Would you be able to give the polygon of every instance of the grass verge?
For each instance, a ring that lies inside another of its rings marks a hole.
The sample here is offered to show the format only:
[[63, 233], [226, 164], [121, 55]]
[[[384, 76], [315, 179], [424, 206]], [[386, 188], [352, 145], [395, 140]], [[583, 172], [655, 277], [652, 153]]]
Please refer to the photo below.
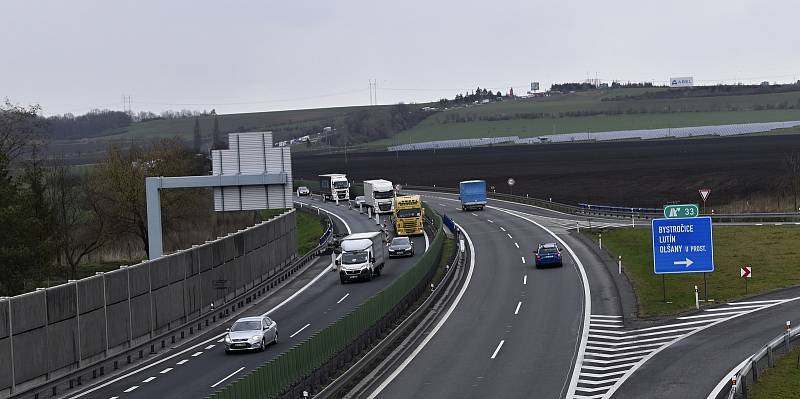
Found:
[[323, 232], [323, 228], [318, 217], [302, 212], [297, 212], [297, 221], [298, 255], [302, 256], [319, 244], [319, 239]]
[[[741, 265], [753, 266], [753, 277], [747, 281], [747, 294], [754, 294], [800, 284], [800, 228], [792, 226], [745, 226], [741, 227], [714, 227], [714, 252], [715, 272], [706, 274], [709, 301], [721, 302], [745, 296], [745, 282], [739, 273]], [[664, 276], [667, 302], [663, 300], [662, 277], [653, 273], [652, 239], [650, 229], [621, 228], [602, 231], [603, 247], [615, 258], [620, 254], [623, 258], [623, 268], [631, 281], [639, 301], [639, 316], [643, 317], [673, 314], [692, 309], [694, 305], [694, 286], [698, 285], [701, 300], [705, 297], [702, 273], [692, 273]], [[593, 241], [598, 242], [598, 231], [591, 233]]]
[[796, 346], [792, 351], [778, 360], [774, 368], [767, 368], [759, 378], [759, 382], [748, 387], [748, 393], [747, 397], [750, 399], [790, 399], [797, 398], [800, 391], [800, 346]]

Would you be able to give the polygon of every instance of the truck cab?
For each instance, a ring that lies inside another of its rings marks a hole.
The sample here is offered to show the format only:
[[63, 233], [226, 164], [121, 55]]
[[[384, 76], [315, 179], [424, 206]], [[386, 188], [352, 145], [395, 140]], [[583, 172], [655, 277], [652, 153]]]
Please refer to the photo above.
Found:
[[424, 228], [423, 224], [424, 218], [424, 210], [422, 206], [422, 202], [419, 195], [410, 195], [406, 196], [400, 196], [395, 198], [394, 208], [394, 220], [396, 235], [403, 236], [420, 235], [424, 234]]
[[374, 212], [382, 214], [385, 213], [392, 213], [393, 211], [394, 188], [392, 182], [386, 180], [381, 179], [377, 180], [370, 180], [364, 181], [364, 191], [365, 205], [373, 208]]
[[323, 175], [319, 175], [320, 183], [320, 189], [323, 200], [337, 201], [349, 201], [350, 197], [349, 192], [350, 184], [345, 174], [325, 174]]

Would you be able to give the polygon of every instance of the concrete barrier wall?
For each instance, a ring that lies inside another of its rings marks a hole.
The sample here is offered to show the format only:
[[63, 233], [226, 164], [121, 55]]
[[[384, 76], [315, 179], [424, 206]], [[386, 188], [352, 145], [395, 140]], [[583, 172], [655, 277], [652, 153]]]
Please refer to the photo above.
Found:
[[271, 220], [211, 242], [153, 260], [54, 287], [0, 300], [0, 392], [12, 393], [22, 387], [27, 388], [52, 380], [87, 365], [149, 341], [159, 335], [179, 327], [209, 311], [212, 303], [218, 306], [267, 278], [295, 257], [297, 245], [295, 211], [291, 210]]

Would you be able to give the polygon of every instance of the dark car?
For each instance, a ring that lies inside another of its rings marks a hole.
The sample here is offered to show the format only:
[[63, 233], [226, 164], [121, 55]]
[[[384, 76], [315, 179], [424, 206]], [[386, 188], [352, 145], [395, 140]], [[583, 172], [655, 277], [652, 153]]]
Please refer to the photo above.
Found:
[[389, 257], [410, 256], [414, 256], [414, 251], [413, 242], [407, 237], [395, 237], [391, 242], [388, 251]]
[[554, 243], [545, 243], [539, 245], [537, 251], [535, 251], [535, 265], [537, 268], [547, 266], [563, 266], [562, 260], [561, 249]]
[[297, 196], [310, 196], [310, 190], [305, 186], [299, 186], [297, 190]]

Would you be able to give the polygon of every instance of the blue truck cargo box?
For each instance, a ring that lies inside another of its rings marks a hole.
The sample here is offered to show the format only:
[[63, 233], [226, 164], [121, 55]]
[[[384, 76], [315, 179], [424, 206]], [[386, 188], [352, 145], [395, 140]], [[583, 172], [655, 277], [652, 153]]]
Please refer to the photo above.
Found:
[[459, 198], [461, 202], [463, 210], [481, 210], [485, 207], [487, 199], [486, 188], [486, 182], [482, 180], [472, 180], [468, 181], [462, 181], [459, 185]]

